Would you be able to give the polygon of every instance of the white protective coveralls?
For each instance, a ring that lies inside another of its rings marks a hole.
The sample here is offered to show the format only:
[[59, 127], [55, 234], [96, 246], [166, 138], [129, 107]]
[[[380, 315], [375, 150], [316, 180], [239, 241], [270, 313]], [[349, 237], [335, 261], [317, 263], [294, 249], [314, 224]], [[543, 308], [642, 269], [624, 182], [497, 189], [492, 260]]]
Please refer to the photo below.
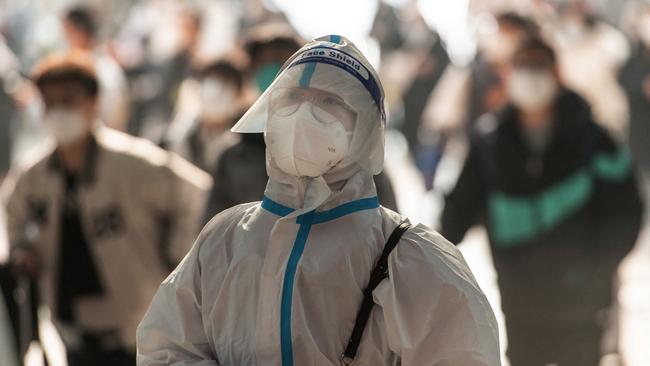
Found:
[[[187, 256], [173, 273], [163, 282], [138, 330], [138, 365], [283, 365], [339, 365], [374, 265], [391, 233], [404, 217], [378, 205], [372, 175], [381, 171], [383, 163], [383, 91], [376, 73], [355, 46], [341, 36], [328, 36], [310, 42], [289, 59], [274, 82], [232, 130], [238, 132], [265, 131], [269, 94], [274, 88], [289, 87], [315, 88], [336, 94], [357, 111], [357, 117], [347, 156], [330, 171], [316, 178], [292, 176], [281, 171], [267, 147], [267, 169], [270, 176], [263, 201], [236, 206], [219, 214], [205, 227]], [[357, 365], [397, 365], [412, 366], [435, 365], [500, 365], [497, 324], [491, 308], [459, 251], [439, 234], [418, 224], [406, 232], [389, 258], [389, 276], [373, 292], [374, 306], [357, 354]]]

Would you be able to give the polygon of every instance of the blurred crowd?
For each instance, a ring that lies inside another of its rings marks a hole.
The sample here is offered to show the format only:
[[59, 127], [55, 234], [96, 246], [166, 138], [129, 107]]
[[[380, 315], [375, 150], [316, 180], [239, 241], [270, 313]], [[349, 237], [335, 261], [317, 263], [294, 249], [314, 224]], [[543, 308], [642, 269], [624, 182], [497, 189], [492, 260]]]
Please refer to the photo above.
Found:
[[[32, 341], [39, 339], [39, 318], [52, 321], [65, 347], [68, 365], [134, 365], [135, 329], [161, 280], [178, 264], [205, 222], [233, 205], [261, 200], [267, 180], [265, 143], [263, 134], [236, 134], [228, 131], [269, 86], [286, 60], [312, 36], [298, 30], [277, 1], [193, 1], [151, 0], [110, 2], [0, 1], [0, 177], [4, 207], [0, 213], [0, 272], [4, 301], [0, 301], [0, 365], [18, 365]], [[370, 32], [359, 42], [375, 64], [384, 85], [388, 115], [385, 171], [374, 178], [381, 204], [433, 226], [455, 245], [477, 224], [486, 228], [503, 303], [511, 365], [596, 365], [606, 358], [613, 365], [626, 365], [618, 347], [616, 306], [617, 268], [636, 243], [644, 221], [643, 199], [650, 191], [650, 2], [642, 0], [612, 1], [565, 0], [493, 1], [468, 0], [461, 31], [468, 34], [470, 53], [459, 52], [451, 36], [427, 20], [425, 1], [377, 1]]]

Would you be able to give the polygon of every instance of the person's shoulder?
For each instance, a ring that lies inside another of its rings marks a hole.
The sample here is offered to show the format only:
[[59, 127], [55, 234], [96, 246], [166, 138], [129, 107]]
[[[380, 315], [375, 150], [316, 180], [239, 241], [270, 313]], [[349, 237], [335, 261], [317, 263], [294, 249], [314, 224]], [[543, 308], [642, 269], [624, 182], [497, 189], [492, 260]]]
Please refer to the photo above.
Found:
[[138, 137], [132, 136], [122, 132], [106, 127], [99, 127], [95, 133], [95, 137], [98, 144], [102, 149], [112, 154], [125, 160], [131, 161], [145, 165], [156, 166], [161, 166], [165, 164], [168, 158], [167, 152], [157, 146], [148, 140]]
[[197, 269], [205, 269], [206, 263], [214, 263], [217, 258], [223, 253], [224, 246], [232, 245], [234, 241], [232, 239], [237, 227], [253, 212], [260, 206], [260, 202], [254, 202], [235, 206], [223, 211], [212, 218], [203, 228], [194, 242], [191, 249], [178, 265], [163, 282], [162, 286], [175, 287], [179, 283], [183, 283], [182, 279], [193, 273]]
[[[395, 253], [398, 257], [398, 261], [405, 264], [397, 268], [421, 272], [423, 280], [437, 278], [455, 287], [469, 288], [481, 292], [471, 271], [459, 249], [436, 231], [422, 224], [414, 224], [405, 232], [396, 248]], [[396, 219], [401, 221], [405, 218], [398, 218], [399, 214], [384, 213], [388, 217], [388, 221], [393, 221], [394, 226]]]
[[97, 141], [101, 148], [111, 156], [114, 161], [126, 169], [133, 169], [139, 172], [139, 176], [148, 176], [154, 178], [162, 174], [172, 173], [194, 183], [197, 186], [202, 187], [207, 190], [211, 185], [211, 177], [205, 172], [190, 163], [175, 153], [166, 151], [148, 140], [142, 138], [131, 136], [125, 133], [105, 127], [100, 127], [95, 134]]
[[24, 179], [36, 175], [48, 166], [51, 162], [51, 160], [56, 149], [56, 145], [53, 140], [47, 139], [44, 143], [30, 150], [21, 158], [14, 163], [13, 163], [9, 173], [9, 177], [15, 179]]
[[456, 246], [443, 237], [440, 233], [429, 228], [422, 224], [417, 224], [409, 229], [403, 238], [408, 244], [417, 248], [427, 258], [439, 260], [445, 263], [450, 269], [459, 270], [470, 274], [469, 279], [473, 280], [471, 273], [461, 253]]
[[222, 243], [227, 242], [232, 236], [238, 227], [249, 220], [251, 215], [254, 215], [260, 207], [260, 201], [236, 205], [217, 214], [205, 225], [198, 237], [197, 241], [202, 247], [202, 252], [209, 252]]

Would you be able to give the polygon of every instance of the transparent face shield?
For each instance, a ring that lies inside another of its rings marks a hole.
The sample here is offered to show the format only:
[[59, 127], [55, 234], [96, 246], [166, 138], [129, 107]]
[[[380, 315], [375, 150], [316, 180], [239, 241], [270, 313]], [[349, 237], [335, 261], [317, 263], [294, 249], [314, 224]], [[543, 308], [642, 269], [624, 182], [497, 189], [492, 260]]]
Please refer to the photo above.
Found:
[[383, 110], [383, 90], [375, 72], [365, 58], [352, 43], [341, 37], [329, 36], [309, 43], [290, 58], [270, 86], [258, 99], [232, 129], [234, 133], [266, 133], [266, 124], [272, 113], [282, 116], [289, 116], [303, 105], [308, 105], [314, 118], [324, 124], [340, 121], [352, 136], [348, 155], [340, 165], [358, 164], [361, 168], [377, 175], [383, 169], [385, 116]]
[[354, 108], [348, 105], [342, 98], [335, 94], [323, 90], [312, 88], [290, 87], [288, 88], [277, 88], [269, 95], [269, 110], [268, 114], [283, 117], [288, 117], [294, 114], [303, 104], [307, 104], [310, 108], [311, 115], [319, 122], [325, 125], [340, 121], [347, 131], [353, 132], [357, 117], [357, 113]]

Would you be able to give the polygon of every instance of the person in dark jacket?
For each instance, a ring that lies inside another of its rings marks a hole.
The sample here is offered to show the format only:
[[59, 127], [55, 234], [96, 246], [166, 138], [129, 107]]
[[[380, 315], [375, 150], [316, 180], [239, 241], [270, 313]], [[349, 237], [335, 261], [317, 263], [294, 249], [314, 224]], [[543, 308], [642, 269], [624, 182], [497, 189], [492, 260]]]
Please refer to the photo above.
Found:
[[640, 226], [642, 208], [628, 152], [619, 146], [593, 121], [589, 106], [580, 96], [562, 87], [557, 71], [554, 51], [540, 39], [533, 39], [524, 43], [515, 54], [507, 83], [509, 103], [496, 115], [480, 118], [472, 132], [470, 152], [455, 188], [447, 197], [442, 217], [442, 234], [452, 242], [459, 243], [470, 226], [481, 223], [486, 226], [499, 283], [508, 336], [508, 356], [513, 366], [544, 366], [548, 364], [576, 366], [598, 365], [605, 314], [612, 301], [614, 276], [621, 261], [634, 245]]

